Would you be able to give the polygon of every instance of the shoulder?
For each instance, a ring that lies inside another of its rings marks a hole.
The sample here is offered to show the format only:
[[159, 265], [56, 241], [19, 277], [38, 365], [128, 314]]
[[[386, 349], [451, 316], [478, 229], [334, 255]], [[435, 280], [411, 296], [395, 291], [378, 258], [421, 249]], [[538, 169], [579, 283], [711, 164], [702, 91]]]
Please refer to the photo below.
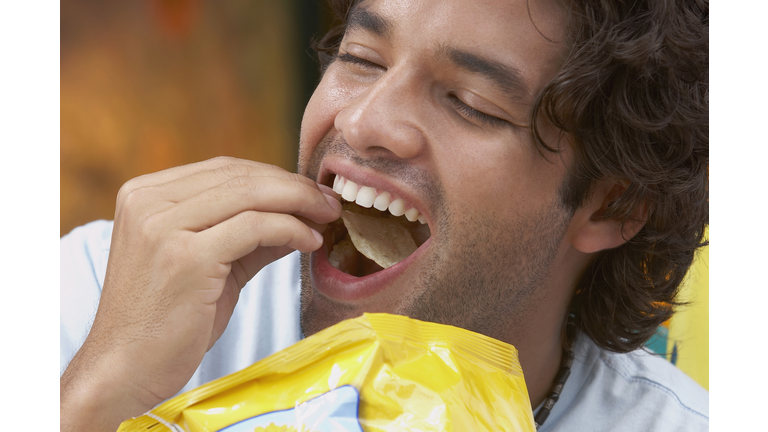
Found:
[[709, 412], [708, 392], [667, 360], [643, 350], [625, 354], [614, 353], [601, 349], [585, 337], [583, 353], [593, 360], [585, 372], [582, 388], [569, 409], [569, 414], [581, 422], [592, 422], [591, 427], [578, 430], [672, 431], [695, 431], [708, 430]]
[[618, 388], [631, 388], [636, 395], [651, 398], [663, 399], [679, 410], [707, 419], [709, 415], [708, 392], [692, 379], [665, 359], [645, 350], [639, 350], [626, 354], [620, 354], [600, 350], [599, 360], [607, 371], [616, 375], [614, 385]]

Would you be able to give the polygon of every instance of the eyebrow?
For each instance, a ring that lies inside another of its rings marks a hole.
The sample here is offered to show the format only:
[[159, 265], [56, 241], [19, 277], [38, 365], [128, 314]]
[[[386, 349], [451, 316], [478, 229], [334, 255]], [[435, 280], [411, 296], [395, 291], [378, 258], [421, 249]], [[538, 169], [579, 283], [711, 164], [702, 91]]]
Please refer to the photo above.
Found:
[[446, 46], [441, 46], [438, 51], [443, 56], [447, 58], [458, 67], [472, 73], [478, 74], [493, 82], [497, 86], [508, 96], [513, 99], [520, 100], [525, 98], [530, 94], [530, 90], [522, 78], [520, 71], [515, 68], [493, 60], [455, 48]]
[[371, 32], [378, 36], [390, 39], [392, 34], [392, 23], [379, 15], [365, 9], [365, 8], [356, 6], [351, 13], [347, 23], [347, 30], [363, 29]]
[[[522, 78], [521, 72], [517, 69], [497, 61], [493, 60], [459, 49], [445, 45], [440, 45], [437, 50], [439, 57], [447, 58], [454, 65], [471, 73], [479, 74], [499, 87], [504, 95], [514, 100], [525, 100], [530, 94], [530, 90]], [[390, 40], [393, 33], [393, 23], [385, 18], [363, 7], [355, 6], [351, 12], [347, 24], [346, 31], [361, 30], [367, 31]]]

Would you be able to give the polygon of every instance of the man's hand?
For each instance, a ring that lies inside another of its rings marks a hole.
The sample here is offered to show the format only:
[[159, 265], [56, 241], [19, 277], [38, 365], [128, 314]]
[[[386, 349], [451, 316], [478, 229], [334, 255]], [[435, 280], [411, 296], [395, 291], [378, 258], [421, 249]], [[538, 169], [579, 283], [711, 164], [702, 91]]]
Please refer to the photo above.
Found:
[[217, 158], [200, 163], [179, 167], [133, 179], [123, 186], [118, 195], [109, 261], [100, 303], [90, 334], [61, 379], [61, 430], [115, 430], [121, 421], [142, 414], [178, 392], [189, 380], [207, 352], [225, 329], [239, 296], [240, 289], [264, 266], [294, 250], [313, 251], [320, 247], [326, 224], [340, 217], [340, 204], [311, 180], [273, 166], [229, 158]]

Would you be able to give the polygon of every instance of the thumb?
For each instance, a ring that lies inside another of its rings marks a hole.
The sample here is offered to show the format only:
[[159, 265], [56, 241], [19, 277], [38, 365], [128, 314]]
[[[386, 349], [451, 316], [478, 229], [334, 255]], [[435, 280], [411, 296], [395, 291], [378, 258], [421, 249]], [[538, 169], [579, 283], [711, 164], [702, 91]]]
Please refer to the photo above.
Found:
[[241, 288], [236, 282], [231, 272], [228, 277], [220, 297], [216, 302], [216, 308], [214, 320], [210, 338], [207, 349], [208, 352], [224, 332], [233, 313], [236, 305], [238, 301]]

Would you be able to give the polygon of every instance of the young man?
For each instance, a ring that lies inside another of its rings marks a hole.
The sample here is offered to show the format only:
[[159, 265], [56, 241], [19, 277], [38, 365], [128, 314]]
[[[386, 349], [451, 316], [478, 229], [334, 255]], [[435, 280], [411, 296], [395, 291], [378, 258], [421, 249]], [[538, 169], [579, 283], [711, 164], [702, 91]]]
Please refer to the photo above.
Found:
[[[254, 162], [221, 158], [132, 179], [119, 192], [114, 223], [91, 224], [62, 240], [62, 362], [76, 353], [61, 378], [61, 430], [114, 430], [123, 419], [137, 416], [180, 391], [248, 365], [252, 361], [340, 321], [367, 312], [387, 312], [463, 327], [511, 343], [518, 349], [532, 404], [543, 430], [706, 430], [708, 407], [706, 392], [663, 360], [634, 351], [671, 315], [677, 289], [708, 224], [707, 4], [462, 0], [368, 0], [334, 5], [346, 21], [319, 43], [325, 73], [305, 112], [302, 124], [298, 175]], [[419, 249], [385, 270], [355, 253], [343, 254], [338, 226], [327, 227], [340, 216], [339, 192], [345, 200], [407, 215]], [[576, 358], [564, 387], [551, 394], [562, 362], [572, 354]], [[300, 309], [295, 255], [261, 269], [294, 250], [302, 251]], [[91, 304], [101, 296], [88, 338], [79, 346]], [[578, 332], [565, 331], [569, 314]]]

